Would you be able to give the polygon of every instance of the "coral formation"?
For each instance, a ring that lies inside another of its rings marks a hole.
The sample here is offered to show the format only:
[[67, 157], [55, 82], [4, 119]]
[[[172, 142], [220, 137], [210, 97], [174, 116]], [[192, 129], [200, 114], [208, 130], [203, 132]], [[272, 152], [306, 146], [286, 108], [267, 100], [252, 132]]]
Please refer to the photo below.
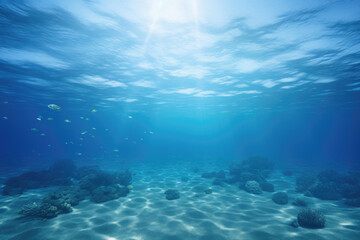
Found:
[[[229, 169], [230, 179], [227, 180], [228, 183], [238, 183], [240, 188], [242, 188], [246, 190], [246, 186], [245, 186], [248, 181], [254, 181], [262, 185], [263, 190], [269, 192], [273, 191], [273, 186], [269, 183], [267, 183], [266, 179], [270, 173], [273, 169], [273, 163], [266, 158], [256, 156], [254, 157], [250, 157], [242, 162], [230, 164]], [[261, 193], [261, 187], [260, 190]]]
[[51, 218], [55, 217], [60, 214], [64, 213], [68, 213], [72, 211], [72, 207], [78, 205], [81, 200], [85, 199], [86, 193], [82, 191], [77, 187], [65, 187], [60, 189], [48, 195], [43, 198], [41, 204], [34, 202], [34, 203], [23, 206], [19, 213], [26, 216], [46, 218]]
[[324, 200], [339, 200], [342, 198], [341, 194], [339, 190], [339, 186], [336, 183], [332, 182], [318, 182], [318, 183], [314, 185], [309, 188], [309, 192], [311, 193], [311, 196]]
[[259, 156], [253, 156], [239, 163], [235, 163], [231, 164], [229, 168], [230, 174], [234, 175], [238, 175], [240, 173], [245, 171], [260, 174], [264, 176], [266, 176], [273, 170], [274, 164], [271, 162], [266, 158]]
[[302, 209], [298, 214], [297, 219], [300, 226], [306, 228], [312, 228], [314, 229], [319, 228], [323, 228], [325, 225], [326, 220], [324, 215], [318, 210], [311, 209], [309, 208], [305, 208], [307, 209]]
[[273, 202], [275, 202], [277, 204], [282, 205], [286, 205], [288, 202], [288, 195], [284, 192], [278, 192], [274, 194], [273, 194], [272, 198]]
[[352, 206], [356, 205], [354, 199], [360, 199], [360, 174], [357, 172], [350, 172], [346, 174], [341, 173], [331, 170], [327, 171], [321, 171], [318, 175], [310, 174], [304, 174], [298, 177], [296, 182], [297, 184], [297, 191], [304, 192], [306, 196], [315, 197], [324, 200], [338, 200], [345, 199], [344, 203]]
[[67, 186], [72, 184], [71, 177], [75, 176], [76, 167], [72, 161], [67, 159], [63, 159], [57, 161], [47, 170], [36, 172], [26, 172], [18, 176], [7, 179], [4, 184], [5, 185], [2, 192], [3, 195], [8, 195], [12, 196], [14, 195], [21, 194], [25, 191], [30, 189], [34, 189], [52, 186]]
[[258, 182], [254, 181], [250, 180], [252, 181], [247, 181], [245, 185], [245, 190], [250, 193], [255, 194], [261, 194], [262, 192], [262, 191]]
[[[90, 197], [93, 202], [100, 203], [127, 196], [132, 188], [131, 184], [132, 176], [129, 170], [123, 172], [109, 173], [103, 171], [96, 167], [87, 167], [77, 168], [70, 160], [62, 160], [55, 163], [49, 170], [38, 172], [28, 172], [16, 177], [11, 178], [7, 180], [3, 193], [9, 195], [16, 192], [21, 193], [26, 189], [30, 189], [56, 185], [69, 185], [71, 186], [61, 187], [54, 192], [45, 196], [40, 202], [24, 205], [19, 213], [28, 216], [46, 218], [52, 218], [63, 213], [67, 213], [72, 211], [72, 207], [78, 205], [80, 201], [84, 200], [86, 197]], [[46, 179], [51, 179], [51, 175], [54, 180], [46, 183]]]
[[130, 185], [132, 180], [132, 176], [129, 170], [117, 173], [107, 173], [96, 167], [86, 166], [78, 169], [70, 159], [62, 159], [57, 161], [47, 170], [35, 172], [32, 171], [24, 173], [18, 176], [7, 179], [4, 183], [2, 194], [11, 196], [21, 194], [27, 190], [53, 186], [69, 186], [74, 184], [72, 179], [79, 180], [80, 188], [90, 191], [100, 186], [106, 186], [114, 184], [120, 184], [124, 186]]

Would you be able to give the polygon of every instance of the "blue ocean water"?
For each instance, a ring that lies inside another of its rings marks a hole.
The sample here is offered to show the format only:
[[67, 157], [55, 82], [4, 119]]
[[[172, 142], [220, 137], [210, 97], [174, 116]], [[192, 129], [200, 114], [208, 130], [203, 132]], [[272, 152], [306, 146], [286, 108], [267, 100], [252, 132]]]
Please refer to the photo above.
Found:
[[[185, 239], [333, 239], [357, 239], [360, 235], [359, 209], [360, 203], [360, 61], [360, 1], [296, 1], [174, 0], [92, 1], [0, 0], [0, 172], [3, 194], [0, 198], [0, 238], [5, 239]], [[111, 175], [112, 183], [99, 185], [100, 190], [90, 190], [79, 205], [70, 203], [72, 212], [59, 212], [49, 217], [20, 218], [24, 205], [44, 199], [59, 186], [82, 187], [84, 166], [96, 166], [100, 169], [90, 174], [101, 175], [116, 172], [127, 176], [125, 170], [130, 170], [132, 178], [126, 184]], [[312, 211], [298, 213], [303, 208], [290, 203], [303, 196], [309, 207], [324, 214], [327, 220], [324, 229], [312, 229], [301, 223], [301, 217]], [[126, 188], [131, 185], [129, 194], [99, 203], [93, 195], [101, 191], [118, 191], [114, 183]], [[275, 192], [286, 192], [290, 202], [281, 210], [271, 199], [274, 191], [267, 191], [263, 184], [268, 182], [275, 186]], [[24, 187], [20, 176], [15, 185], [8, 180], [29, 171], [37, 171], [48, 184], [39, 184], [33, 175], [25, 180], [36, 184]], [[180, 192], [180, 199], [168, 200], [163, 195], [168, 189]], [[261, 195], [248, 189], [253, 182], [262, 186]], [[297, 218], [301, 228], [292, 227], [289, 221]], [[71, 183], [57, 182], [58, 178], [69, 178]], [[73, 220], [79, 224], [70, 228]], [[46, 218], [45, 228], [40, 224]], [[275, 166], [267, 168], [269, 161]], [[21, 222], [21, 229], [14, 228]], [[112, 190], [102, 189], [111, 186]]]

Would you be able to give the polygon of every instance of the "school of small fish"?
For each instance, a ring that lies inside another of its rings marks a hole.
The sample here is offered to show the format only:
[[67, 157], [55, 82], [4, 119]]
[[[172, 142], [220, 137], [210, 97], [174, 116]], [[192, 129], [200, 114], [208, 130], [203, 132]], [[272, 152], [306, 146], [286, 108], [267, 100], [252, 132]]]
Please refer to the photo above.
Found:
[[[81, 137], [79, 137], [80, 142], [85, 140], [85, 136], [89, 136], [91, 138], [95, 138], [94, 134], [97, 129], [98, 128], [92, 127], [90, 128], [92, 129], [85, 130], [81, 132], [80, 133]], [[58, 111], [58, 113], [61, 109], [60, 105], [54, 104], [53, 103], [47, 105], [48, 108], [54, 111]], [[38, 121], [41, 121], [45, 118], [41, 115], [38, 115], [35, 119]], [[69, 140], [64, 142], [65, 145], [74, 145], [74, 142]], [[89, 117], [80, 116], [79, 118], [86, 121], [90, 121]], [[38, 132], [39, 128], [33, 127], [29, 130], [32, 132]], [[149, 130], [142, 132], [145, 134], [153, 134], [155, 133], [150, 130]], [[69, 119], [65, 119], [62, 121], [69, 124], [73, 122]], [[52, 117], [48, 117], [44, 119], [46, 119], [49, 121], [53, 121], [56, 119]], [[40, 131], [39, 136], [44, 137], [46, 136], [46, 133]], [[96, 113], [99, 111], [95, 108], [90, 111], [92, 113]], [[80, 152], [78, 152], [74, 153], [78, 156], [82, 156], [84, 154]], [[112, 151], [117, 154], [120, 150], [116, 148]], [[133, 116], [129, 115], [126, 117], [129, 119], [133, 119]], [[8, 120], [8, 116], [3, 116], [2, 119], [7, 120]], [[129, 141], [129, 137], [126, 137], [122, 139], [126, 140], [124, 141]], [[107, 132], [110, 130], [106, 127], [103, 131]], [[138, 139], [141, 141], [145, 141], [143, 137], [142, 137]], [[47, 144], [48, 148], [53, 146], [51, 144]], [[132, 140], [131, 142], [136, 145], [136, 141]], [[4, 100], [3, 104], [8, 104], [8, 102]], [[35, 152], [37, 151], [33, 150], [31, 151]], [[82, 144], [79, 145], [82, 146]]]

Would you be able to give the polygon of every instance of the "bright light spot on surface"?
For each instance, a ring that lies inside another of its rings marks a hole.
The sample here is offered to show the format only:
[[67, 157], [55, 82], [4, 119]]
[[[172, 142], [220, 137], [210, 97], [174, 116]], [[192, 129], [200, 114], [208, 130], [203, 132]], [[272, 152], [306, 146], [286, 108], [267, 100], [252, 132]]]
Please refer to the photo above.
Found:
[[[158, 0], [153, 3], [151, 14], [151, 19], [152, 19], [147, 36], [145, 41], [145, 45], [147, 44], [151, 37], [154, 33], [160, 33], [158, 34], [166, 33], [166, 24], [170, 23], [171, 24], [181, 24], [194, 23], [196, 32], [198, 28], [198, 6], [196, 0], [174, 0], [172, 1]], [[173, 30], [174, 29], [168, 29]]]

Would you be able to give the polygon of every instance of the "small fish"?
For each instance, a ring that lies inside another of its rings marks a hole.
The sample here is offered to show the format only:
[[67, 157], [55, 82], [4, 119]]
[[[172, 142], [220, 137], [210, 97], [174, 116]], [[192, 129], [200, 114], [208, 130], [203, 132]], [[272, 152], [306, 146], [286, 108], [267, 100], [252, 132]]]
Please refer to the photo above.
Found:
[[67, 119], [64, 121], [67, 123], [71, 123], [71, 121]]
[[154, 132], [150, 131], [149, 132], [150, 134], [154, 134]]
[[7, 104], [8, 104], [8, 101], [5, 101], [2, 103]]
[[119, 152], [119, 150], [117, 149], [112, 150], [115, 152]]
[[70, 144], [74, 144], [74, 142], [72, 141], [69, 142]]
[[129, 115], [128, 118], [130, 119], [134, 118], [133, 117]]
[[84, 135], [88, 132], [86, 131], [85, 131], [80, 134], [83, 135]]
[[81, 156], [83, 154], [80, 152], [76, 154], [79, 156]]
[[88, 121], [91, 119], [89, 118], [84, 119]]
[[36, 118], [38, 121], [41, 121], [43, 117], [40, 115]]
[[141, 141], [143, 141], [143, 138], [140, 138]]
[[40, 136], [45, 136], [45, 133], [41, 133]]
[[81, 116], [80, 119], [84, 119], [85, 118]]
[[92, 130], [96, 130], [97, 129], [93, 127]]
[[68, 142], [66, 140], [65, 144], [68, 145]]
[[93, 113], [95, 113], [99, 110], [95, 109], [92, 109], [91, 112]]
[[91, 135], [91, 138], [95, 138], [95, 136], [93, 135]]
[[38, 131], [38, 129], [36, 128], [31, 128], [31, 131]]
[[52, 121], [54, 119], [50, 117], [48, 118], [47, 119], [47, 120]]
[[78, 138], [82, 141], [85, 139], [81, 137], [82, 138]]
[[128, 140], [128, 138], [124, 138], [124, 140]]
[[106, 128], [105, 131], [109, 131], [110, 130]]
[[49, 145], [48, 143], [48, 147], [51, 147], [50, 143]]
[[9, 118], [5, 116], [4, 115], [3, 119], [6, 120]]
[[49, 104], [48, 107], [49, 108], [53, 110], [60, 111], [61, 107], [55, 104]]
[[148, 132], [144, 131], [144, 135], [145, 134]]

